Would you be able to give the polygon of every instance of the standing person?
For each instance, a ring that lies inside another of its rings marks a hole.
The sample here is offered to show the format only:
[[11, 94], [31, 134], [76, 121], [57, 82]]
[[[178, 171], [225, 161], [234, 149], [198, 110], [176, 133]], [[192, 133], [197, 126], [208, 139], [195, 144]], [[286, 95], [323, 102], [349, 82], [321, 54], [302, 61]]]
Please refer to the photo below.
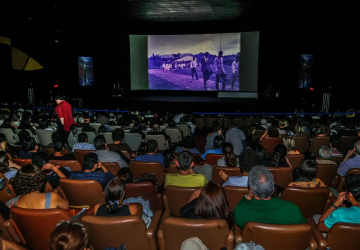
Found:
[[206, 52], [203, 59], [201, 59], [201, 69], [203, 73], [204, 83], [204, 88], [207, 88], [207, 81], [209, 78], [211, 74], [209, 58], [208, 59], [209, 54], [210, 53]]
[[214, 62], [216, 78], [216, 89], [219, 90], [219, 85], [220, 77], [223, 81], [222, 88], [222, 90], [225, 90], [225, 86], [227, 74], [226, 76], [223, 62], [223, 51], [219, 51], [218, 55], [219, 56], [215, 58]]
[[[238, 74], [239, 66], [239, 56], [236, 56], [236, 60], [232, 63], [232, 72], [233, 76], [232, 83], [232, 89], [234, 88], [234, 84], [237, 79], [238, 79], [239, 75], [238, 76], [239, 72]], [[240, 84], [239, 87], [240, 89]]]
[[77, 124], [74, 121], [72, 114], [72, 109], [71, 105], [67, 102], [65, 100], [65, 96], [61, 94], [55, 98], [56, 103], [58, 104], [55, 108], [56, 116], [57, 114], [57, 119], [58, 129], [61, 134], [62, 138], [62, 141], [66, 144], [68, 144], [68, 139], [70, 132], [70, 128], [73, 124]]
[[195, 73], [196, 79], [197, 81], [198, 79], [196, 68], [197, 66], [196, 57], [193, 57], [193, 60], [192, 60], [190, 65], [192, 74], [192, 80], [194, 76]]
[[244, 148], [244, 145], [246, 148], [246, 136], [242, 130], [238, 129], [236, 124], [232, 122], [231, 121], [229, 129], [226, 134], [225, 139], [225, 141], [231, 143], [233, 146], [233, 151], [236, 156], [239, 157], [242, 152]]

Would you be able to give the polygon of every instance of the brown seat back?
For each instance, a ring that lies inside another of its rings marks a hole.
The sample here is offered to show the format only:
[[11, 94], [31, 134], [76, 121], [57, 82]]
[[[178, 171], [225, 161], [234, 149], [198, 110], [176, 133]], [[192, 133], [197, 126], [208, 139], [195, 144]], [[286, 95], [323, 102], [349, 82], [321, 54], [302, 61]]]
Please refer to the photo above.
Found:
[[360, 226], [359, 224], [343, 223], [335, 223], [330, 229], [327, 235], [326, 242], [327, 240], [327, 247], [328, 247], [333, 250], [358, 250], [360, 245]]
[[104, 196], [102, 187], [98, 181], [92, 180], [76, 180], [60, 178], [60, 187], [64, 194], [66, 198], [72, 206], [82, 206], [84, 205], [93, 206], [97, 204], [105, 204], [106, 200]]
[[303, 154], [299, 154], [297, 155], [288, 155], [288, 158], [292, 167], [294, 168], [299, 167], [301, 162], [305, 157]]
[[171, 214], [172, 214], [177, 217], [179, 217], [179, 213], [180, 209], [188, 203], [191, 196], [193, 192], [197, 189], [201, 189], [201, 187], [198, 188], [194, 187], [181, 187], [169, 185], [166, 188], [165, 194], [163, 196], [164, 205], [166, 210], [170, 210]]
[[222, 154], [207, 154], [206, 156], [206, 160], [205, 160], [207, 164], [210, 164], [216, 166], [217, 164], [218, 159], [222, 157]]
[[324, 146], [328, 146], [329, 145], [329, 141], [330, 137], [315, 137], [313, 140], [311, 145], [310, 146], [310, 151], [318, 155], [319, 153], [319, 151], [320, 147]]
[[[160, 249], [173, 250], [177, 250], [181, 249], [182, 243], [187, 239], [192, 237], [196, 237], [200, 239], [210, 250], [218, 250], [224, 247], [228, 247], [228, 249], [232, 249], [233, 245], [233, 241], [229, 242], [228, 240], [230, 232], [227, 222], [222, 220], [210, 220], [198, 219], [200, 220], [177, 218], [169, 217], [165, 219], [162, 227], [158, 234], [159, 238]], [[231, 245], [231, 248], [228, 246]]]
[[51, 155], [55, 154], [55, 149], [52, 147], [44, 147], [43, 151], [44, 149], [44, 151], [48, 156]]
[[243, 241], [248, 242], [252, 241], [262, 246], [264, 249], [269, 250], [289, 249], [294, 250], [303, 250], [308, 248], [310, 244], [311, 234], [311, 228], [308, 224], [290, 225], [278, 225], [258, 223], [253, 222], [249, 222], [244, 225], [243, 231]]
[[49, 162], [55, 165], [55, 166], [58, 165], [62, 167], [68, 167], [70, 168], [72, 172], [77, 171], [81, 171], [82, 169], [81, 165], [80, 164], [77, 160], [50, 160]]
[[125, 244], [127, 249], [149, 249], [148, 241], [146, 235], [146, 227], [141, 217], [133, 215], [131, 216], [106, 217], [90, 215], [85, 215], [81, 217], [81, 223], [85, 225], [88, 233], [91, 244], [94, 249], [105, 249], [110, 246], [114, 246], [119, 247], [123, 244]]
[[173, 163], [171, 164], [170, 165], [168, 169], [167, 167], [167, 170], [169, 174], [179, 173], [179, 170], [177, 166], [175, 166], [177, 165]]
[[292, 180], [293, 170], [289, 167], [278, 167], [280, 168], [274, 167], [268, 167], [268, 168], [272, 173], [274, 177], [275, 183], [277, 185], [284, 188], [288, 186], [288, 184], [292, 182]]
[[229, 205], [229, 206], [231, 209], [233, 212], [236, 206], [240, 201], [248, 192], [248, 187], [243, 187], [229, 186], [225, 186], [225, 191]]
[[22, 167], [28, 165], [28, 164], [32, 164], [32, 160], [30, 159], [28, 159], [16, 158], [14, 156], [13, 161], [13, 162]]
[[116, 162], [102, 162], [102, 165], [110, 172], [115, 176], [117, 175], [117, 173], [120, 169], [120, 167], [118, 163]]
[[205, 121], [203, 117], [198, 117], [200, 118], [195, 118], [195, 119], [196, 128], [203, 129], [201, 128], [205, 127]]
[[135, 179], [137, 179], [141, 174], [148, 173], [153, 173], [156, 177], [157, 183], [160, 188], [163, 184], [164, 179], [163, 172], [163, 168], [160, 162], [148, 162], [136, 161], [134, 160], [130, 162], [129, 167], [133, 173]]
[[330, 193], [329, 189], [325, 187], [312, 188], [292, 187], [286, 187], [281, 195], [281, 199], [286, 201], [290, 201], [297, 205], [303, 214], [305, 218], [311, 217], [317, 214], [322, 214], [323, 212]]
[[260, 138], [264, 135], [265, 131], [266, 130], [256, 130], [253, 135], [253, 141], [259, 141]]
[[304, 136], [296, 136], [294, 137], [295, 141], [295, 150], [297, 150], [302, 154], [308, 150], [308, 137]]
[[5, 203], [9, 200], [15, 197], [16, 197], [16, 195], [11, 185], [7, 179], [4, 175], [4, 174], [0, 172], [0, 180], [2, 180], [3, 179], [5, 184], [3, 188], [4, 189], [0, 189], [0, 201], [4, 203]]
[[221, 167], [217, 166], [213, 168], [213, 171], [212, 180], [220, 184], [222, 184], [222, 180], [219, 175], [219, 173], [221, 170], [229, 176], [242, 176], [242, 174], [240, 170], [240, 168], [234, 167]]
[[339, 166], [343, 161], [344, 158], [342, 157], [332, 157], [331, 160], [335, 162], [338, 167], [339, 167]]
[[269, 154], [272, 154], [275, 147], [280, 144], [283, 144], [283, 139], [280, 137], [275, 138], [269, 137], [264, 137], [261, 144]]
[[94, 152], [96, 151], [92, 150], [81, 150], [75, 149], [74, 152], [74, 154], [81, 165], [82, 165], [83, 162], [83, 158], [86, 154]]
[[10, 211], [13, 222], [17, 225], [15, 226], [19, 231], [20, 235], [22, 236], [25, 241], [24, 244], [26, 243], [31, 249], [42, 250], [49, 250], [49, 238], [50, 234], [55, 228], [57, 223], [61, 220], [72, 220], [69, 214], [66, 210], [60, 209], [27, 209], [16, 207], [12, 207]]
[[339, 151], [343, 153], [344, 155], [345, 156], [350, 149], [351, 151], [354, 147], [355, 142], [359, 141], [360, 139], [360, 137], [358, 136], [342, 136], [340, 140], [340, 144]]
[[151, 209], [154, 212], [158, 210], [162, 210], [163, 206], [162, 205], [161, 195], [157, 193], [155, 187], [153, 183], [149, 181], [143, 181], [145, 182], [140, 182], [128, 183], [125, 185], [126, 189], [125, 198], [140, 197], [141, 197], [145, 200], [149, 200]]
[[318, 178], [322, 180], [328, 187], [332, 187], [336, 177], [338, 168], [336, 164], [319, 164], [318, 167], [316, 178]]

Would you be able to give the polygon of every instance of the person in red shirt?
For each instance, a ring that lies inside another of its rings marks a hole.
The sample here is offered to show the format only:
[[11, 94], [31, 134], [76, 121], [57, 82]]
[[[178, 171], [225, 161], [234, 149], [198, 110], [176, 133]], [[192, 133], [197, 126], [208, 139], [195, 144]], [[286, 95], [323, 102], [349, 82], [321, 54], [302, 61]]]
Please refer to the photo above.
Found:
[[58, 119], [58, 127], [60, 134], [61, 132], [63, 142], [67, 144], [68, 144], [68, 137], [70, 133], [70, 128], [73, 124], [77, 124], [74, 121], [72, 114], [72, 109], [71, 105], [67, 102], [65, 100], [65, 96], [63, 95], [58, 95], [55, 99], [56, 103], [59, 104], [55, 107], [55, 111], [57, 115]]

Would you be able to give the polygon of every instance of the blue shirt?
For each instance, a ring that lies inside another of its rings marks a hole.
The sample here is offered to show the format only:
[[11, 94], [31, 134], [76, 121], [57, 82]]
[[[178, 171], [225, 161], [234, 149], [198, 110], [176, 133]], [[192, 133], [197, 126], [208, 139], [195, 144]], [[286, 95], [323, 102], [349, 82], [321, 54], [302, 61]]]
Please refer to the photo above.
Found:
[[232, 176], [234, 177], [229, 177], [229, 178], [224, 184], [223, 182], [223, 187], [228, 186], [233, 186], [244, 187], [248, 187], [248, 176], [242, 176], [240, 177], [236, 176]]
[[214, 149], [206, 151], [202, 156], [203, 159], [206, 160], [206, 155], [209, 154], [222, 154], [222, 150], [221, 148], [219, 149]]
[[4, 174], [5, 178], [6, 177], [9, 181], [10, 179], [15, 177], [18, 171], [17, 169], [11, 168], [10, 167], [9, 171]]
[[162, 164], [163, 168], [165, 167], [164, 164], [164, 159], [163, 155], [159, 154], [148, 154], [144, 155], [140, 155], [138, 156], [133, 160], [139, 161], [150, 162], [158, 162]]
[[348, 171], [353, 168], [360, 168], [360, 155], [358, 155], [354, 157], [349, 159], [345, 162], [342, 162], [339, 166], [337, 173], [342, 176], [345, 176]]
[[[201, 153], [195, 148], [190, 148], [192, 149], [188, 149], [187, 151], [191, 152], [193, 154], [197, 154], [201, 155]], [[185, 149], [182, 147], [178, 147], [175, 149], [175, 153], [182, 153], [180, 152], [185, 151]]]
[[104, 190], [106, 186], [107, 182], [115, 177], [112, 173], [108, 171], [107, 173], [99, 172], [90, 172], [74, 171], [76, 172], [71, 172], [68, 178], [70, 179], [81, 180], [95, 180], [99, 182]]
[[324, 224], [330, 229], [335, 223], [349, 223], [360, 224], [360, 208], [355, 206], [353, 206], [349, 208], [341, 207], [334, 211], [324, 220]]
[[75, 143], [72, 149], [72, 151], [73, 153], [75, 149], [80, 150], [96, 150], [93, 144], [90, 144], [86, 142], [81, 142], [83, 143]]

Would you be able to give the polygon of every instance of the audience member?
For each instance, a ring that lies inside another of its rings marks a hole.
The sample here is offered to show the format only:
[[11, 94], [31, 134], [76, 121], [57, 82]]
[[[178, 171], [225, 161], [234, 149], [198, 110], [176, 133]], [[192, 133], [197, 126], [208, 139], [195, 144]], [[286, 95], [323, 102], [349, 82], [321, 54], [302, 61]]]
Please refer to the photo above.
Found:
[[231, 143], [233, 146], [234, 150], [233, 150], [235, 155], [238, 157], [242, 152], [245, 144], [246, 147], [246, 137], [243, 131], [239, 129], [238, 129], [236, 124], [232, 122], [230, 125], [229, 129], [226, 134], [225, 141]]
[[330, 147], [332, 151], [332, 156], [335, 157], [343, 157], [343, 154], [339, 151], [338, 150], [339, 146], [340, 148], [340, 137], [336, 135], [331, 135], [329, 141]]
[[249, 189], [249, 193], [243, 197], [241, 201], [236, 206], [234, 212], [235, 224], [243, 228], [247, 222], [253, 222], [284, 225], [297, 224], [306, 224], [307, 222], [299, 209], [294, 203], [282, 200], [277, 197], [272, 197], [274, 190], [274, 178], [270, 170], [263, 166], [252, 167], [249, 173], [248, 181]]
[[122, 151], [126, 151], [130, 154], [129, 155], [133, 157], [133, 158], [136, 157], [136, 154], [134, 153], [133, 152], [128, 144], [124, 143], [123, 140], [125, 136], [124, 130], [121, 128], [116, 128], [112, 133], [113, 144], [107, 144], [108, 147], [110, 151], [116, 151], [114, 150]]
[[107, 132], [108, 132], [106, 127], [103, 125], [101, 125], [98, 129], [98, 134], [102, 135]]
[[[51, 136], [52, 140], [53, 141], [46, 146], [47, 147], [53, 148], [56, 141], [62, 141], [62, 136], [60, 132], [58, 131], [54, 132], [53, 132]], [[72, 152], [72, 148], [67, 144], [65, 144], [65, 148], [66, 150], [67, 148], [68, 152]]]
[[12, 130], [14, 134], [15, 133], [16, 133], [17, 126], [13, 123], [11, 118], [8, 118], [7, 120], [6, 118], [1, 126], [1, 128], [8, 128]]
[[290, 137], [287, 137], [283, 138], [283, 143], [287, 149], [287, 154], [290, 155], [297, 155], [301, 153], [299, 151], [295, 149], [295, 140], [294, 138], [289, 136]]
[[[360, 168], [360, 141], [356, 141], [354, 145], [354, 149], [353, 150], [349, 150], [348, 154], [345, 157], [343, 161], [339, 166], [337, 173], [342, 176], [345, 176], [348, 171], [353, 168]], [[354, 157], [351, 156], [355, 155], [354, 156]]]
[[274, 148], [274, 150], [272, 156], [272, 166], [275, 167], [291, 167], [290, 161], [289, 160], [287, 156], [287, 149], [284, 145], [280, 144]]
[[228, 224], [230, 231], [233, 227], [234, 220], [233, 218], [233, 214], [228, 204], [225, 192], [222, 186], [215, 182], [211, 181], [203, 187], [201, 191], [199, 190], [194, 191], [190, 199], [189, 203], [180, 209], [179, 217], [182, 218], [198, 219], [215, 220], [225, 220]]
[[18, 171], [21, 167], [11, 162], [12, 163], [10, 167], [10, 163], [7, 152], [4, 151], [0, 151], [0, 172], [9, 180], [15, 177]]
[[83, 126], [81, 132], [91, 132], [95, 133], [95, 129], [89, 124], [87, 124]]
[[138, 155], [134, 160], [138, 161], [151, 162], [158, 162], [162, 164], [163, 168], [165, 168], [164, 159], [163, 155], [161, 154], [157, 154], [158, 146], [158, 145], [157, 141], [151, 139], [147, 141], [145, 145], [146, 155]]
[[124, 183], [125, 184], [129, 183], [133, 183], [134, 181], [134, 177], [132, 172], [130, 168], [123, 168], [119, 170], [116, 176], [116, 177], [121, 179]]
[[156, 123], [152, 126], [152, 131], [148, 132], [147, 135], [161, 135], [165, 136], [165, 138], [166, 140], [170, 138], [165, 132], [160, 130], [160, 125]]
[[60, 221], [50, 235], [49, 246], [49, 250], [71, 249], [72, 250], [90, 250], [90, 244], [88, 235], [86, 229], [83, 225], [78, 222], [72, 221]]
[[78, 141], [79, 142], [75, 143], [72, 149], [73, 153], [75, 149], [80, 150], [96, 150], [94, 144], [92, 144], [88, 143], [88, 137], [86, 133], [79, 133], [77, 137]]
[[318, 164], [335, 164], [336, 166], [336, 163], [331, 160], [332, 156], [332, 152], [330, 148], [327, 146], [323, 146], [319, 148], [319, 159], [316, 160]]
[[49, 158], [49, 160], [77, 160], [75, 156], [71, 154], [64, 154], [65, 149], [63, 141], [56, 141], [54, 145], [54, 149], [55, 151], [54, 155], [50, 155]]
[[208, 181], [205, 177], [204, 175], [196, 173], [193, 168], [194, 168], [193, 154], [188, 151], [184, 151], [180, 153], [176, 162], [177, 167], [180, 168], [180, 172], [175, 174], [167, 174], [165, 180], [165, 187], [168, 185], [180, 186], [185, 187], [197, 187], [204, 186]]
[[[96, 152], [95, 152], [98, 156], [99, 157], [99, 161], [104, 162], [117, 162], [120, 168], [127, 167], [128, 167], [128, 163], [120, 156], [121, 152], [120, 151], [114, 152], [109, 151], [107, 147], [106, 141], [103, 135], [99, 135], [95, 137], [94, 141], [94, 145], [96, 149]], [[124, 157], [126, 158], [127, 157], [123, 156]]]
[[207, 151], [202, 155], [202, 159], [206, 160], [207, 153], [208, 154], [222, 154], [222, 149], [224, 142], [224, 138], [220, 135], [219, 135], [215, 137], [213, 141], [213, 149]]
[[222, 187], [229, 186], [227, 185], [232, 186], [247, 187], [248, 185], [248, 176], [250, 171], [253, 167], [261, 165], [261, 161], [259, 156], [255, 151], [250, 148], [246, 148], [240, 156], [239, 160], [240, 166], [240, 171], [242, 172], [242, 176], [238, 177], [239, 176], [231, 176], [229, 177], [226, 173], [221, 170], [219, 173], [220, 177], [224, 182]]
[[300, 123], [298, 123], [295, 128], [295, 136], [305, 136], [305, 134], [306, 126], [304, 124]]
[[260, 166], [261, 165], [266, 166], [271, 166], [272, 164], [271, 154], [270, 156], [269, 152], [268, 154], [264, 147], [260, 146], [261, 145], [257, 142], [255, 142], [252, 146], [251, 148], [257, 153], [260, 158], [261, 162]]
[[341, 130], [340, 130], [337, 132], [337, 136], [341, 137], [344, 136], [359, 136], [359, 134], [356, 130], [355, 132], [355, 125], [352, 123], [348, 122], [345, 125], [345, 129]]
[[[99, 182], [103, 188], [104, 190], [108, 181], [115, 177], [114, 176], [114, 175], [105, 168], [99, 160], [98, 155], [94, 153], [88, 153], [83, 157], [82, 171], [75, 171], [70, 173], [69, 178], [69, 179], [82, 180], [95, 180]], [[100, 171], [96, 171], [98, 170], [102, 170], [102, 172]]]
[[23, 145], [23, 150], [22, 150], [18, 153], [18, 157], [24, 159], [31, 159], [33, 154], [37, 152], [39, 148], [39, 146], [35, 144], [34, 140], [30, 137], [26, 139], [25, 138]]
[[193, 137], [189, 135], [189, 136], [184, 137], [182, 143], [183, 146], [179, 146], [175, 149], [175, 153], [179, 153], [186, 150], [187, 151], [189, 151], [194, 154], [198, 154], [201, 155], [201, 153], [196, 149], [195, 145], [195, 141]]
[[164, 150], [162, 154], [164, 158], [164, 165], [166, 169], [173, 163], [175, 163], [174, 160], [175, 160], [175, 156], [171, 150], [169, 149], [165, 149], [167, 150]]
[[217, 164], [217, 166], [226, 167], [239, 167], [239, 164], [237, 156], [235, 155], [233, 151], [233, 147], [231, 143], [227, 142], [226, 141], [223, 145], [222, 150], [223, 157], [218, 159]]
[[213, 126], [213, 132], [208, 134], [207, 139], [206, 137], [206, 142], [204, 150], [205, 152], [210, 150], [214, 149], [213, 144], [214, 146], [214, 140], [216, 136], [222, 136], [222, 130], [218, 123], [215, 123]]

